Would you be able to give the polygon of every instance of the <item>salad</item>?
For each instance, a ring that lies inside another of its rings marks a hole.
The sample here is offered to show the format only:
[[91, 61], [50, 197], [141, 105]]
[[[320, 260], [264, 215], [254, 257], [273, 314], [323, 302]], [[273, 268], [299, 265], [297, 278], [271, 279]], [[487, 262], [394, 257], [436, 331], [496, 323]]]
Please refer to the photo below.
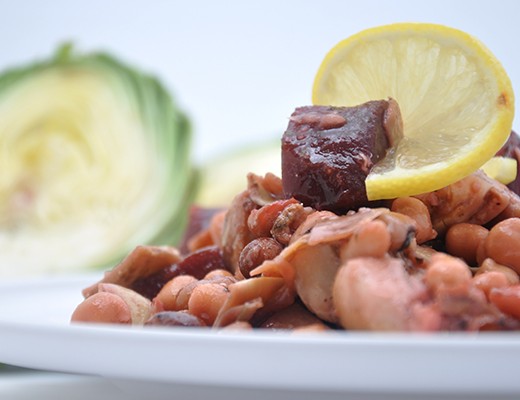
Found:
[[[209, 327], [216, 329], [283, 329], [320, 331], [334, 329], [392, 331], [475, 331], [520, 329], [520, 200], [516, 178], [520, 141], [511, 129], [514, 111], [514, 98], [509, 80], [497, 60], [481, 43], [455, 29], [429, 24], [398, 24], [364, 31], [337, 45], [325, 59], [316, 77], [312, 105], [295, 109], [281, 138], [281, 176], [247, 174], [247, 188], [237, 194], [227, 207], [210, 209], [193, 206], [190, 212], [191, 221], [182, 244], [176, 247], [141, 245], [130, 253], [98, 282], [83, 290], [84, 299], [71, 316], [72, 323], [95, 322], [162, 326]], [[496, 154], [502, 156], [492, 169], [485, 164]]]

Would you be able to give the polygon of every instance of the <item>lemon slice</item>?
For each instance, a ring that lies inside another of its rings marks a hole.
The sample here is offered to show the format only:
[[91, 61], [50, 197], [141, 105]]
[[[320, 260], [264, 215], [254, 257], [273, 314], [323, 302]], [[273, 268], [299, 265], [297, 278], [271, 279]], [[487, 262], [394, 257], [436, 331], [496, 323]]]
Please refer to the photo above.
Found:
[[497, 157], [492, 158], [484, 164], [481, 168], [488, 176], [506, 185], [512, 182], [516, 179], [517, 173], [517, 160], [512, 158], [504, 157]]
[[514, 113], [514, 96], [512, 86], [508, 76], [498, 60], [482, 43], [467, 33], [441, 25], [418, 23], [399, 23], [365, 30], [342, 41], [327, 54], [318, 71], [313, 88], [313, 102], [320, 105], [353, 106], [367, 101], [392, 97], [399, 103], [404, 123], [404, 138], [388, 152], [387, 156], [373, 168], [366, 180], [367, 195], [370, 200], [388, 199], [433, 191], [452, 183], [477, 170], [498, 151], [510, 134]]

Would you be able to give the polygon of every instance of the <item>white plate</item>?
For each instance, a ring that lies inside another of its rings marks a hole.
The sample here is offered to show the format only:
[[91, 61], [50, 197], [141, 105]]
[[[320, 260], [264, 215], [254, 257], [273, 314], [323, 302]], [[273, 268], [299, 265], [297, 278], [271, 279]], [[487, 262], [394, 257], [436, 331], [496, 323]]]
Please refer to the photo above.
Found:
[[520, 357], [520, 335], [515, 333], [485, 334], [395, 334], [342, 332], [327, 334], [304, 334], [296, 335], [259, 331], [252, 333], [226, 333], [194, 328], [158, 328], [70, 325], [69, 318], [74, 308], [81, 300], [81, 289], [99, 278], [92, 276], [22, 280], [0, 283], [0, 362], [32, 368], [103, 376], [118, 382], [138, 381], [160, 385], [177, 384], [245, 388], [250, 387], [277, 390], [317, 391], [335, 393], [435, 393], [512, 395], [520, 393], [520, 381], [517, 377]]

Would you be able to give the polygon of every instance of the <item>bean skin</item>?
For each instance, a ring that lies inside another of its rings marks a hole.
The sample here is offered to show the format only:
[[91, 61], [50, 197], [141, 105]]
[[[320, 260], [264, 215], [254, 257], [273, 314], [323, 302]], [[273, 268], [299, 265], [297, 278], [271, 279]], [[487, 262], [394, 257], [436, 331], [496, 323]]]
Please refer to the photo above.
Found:
[[510, 267], [518, 273], [520, 273], [520, 246], [517, 244], [520, 243], [520, 218], [509, 218], [498, 223], [491, 229], [484, 243], [486, 255], [494, 260], [498, 263]]
[[459, 257], [465, 260], [469, 265], [476, 266], [477, 264], [477, 255], [478, 249], [481, 244], [485, 240], [489, 233], [487, 229], [479, 225], [467, 223], [459, 223], [450, 227], [446, 234], [446, 248], [448, 253], [456, 257]]

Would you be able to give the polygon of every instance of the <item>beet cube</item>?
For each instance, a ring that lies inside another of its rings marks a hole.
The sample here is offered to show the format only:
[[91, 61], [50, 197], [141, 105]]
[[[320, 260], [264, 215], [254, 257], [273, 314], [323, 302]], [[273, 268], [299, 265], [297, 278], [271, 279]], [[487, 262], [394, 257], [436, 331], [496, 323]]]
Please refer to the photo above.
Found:
[[402, 136], [402, 123], [397, 103], [391, 99], [387, 100], [372, 101], [353, 107], [311, 106], [297, 108], [292, 115], [287, 129], [282, 138], [282, 182], [286, 197], [294, 197], [306, 205], [321, 210], [340, 212], [368, 205], [364, 180], [374, 164], [384, 157], [388, 148]]

